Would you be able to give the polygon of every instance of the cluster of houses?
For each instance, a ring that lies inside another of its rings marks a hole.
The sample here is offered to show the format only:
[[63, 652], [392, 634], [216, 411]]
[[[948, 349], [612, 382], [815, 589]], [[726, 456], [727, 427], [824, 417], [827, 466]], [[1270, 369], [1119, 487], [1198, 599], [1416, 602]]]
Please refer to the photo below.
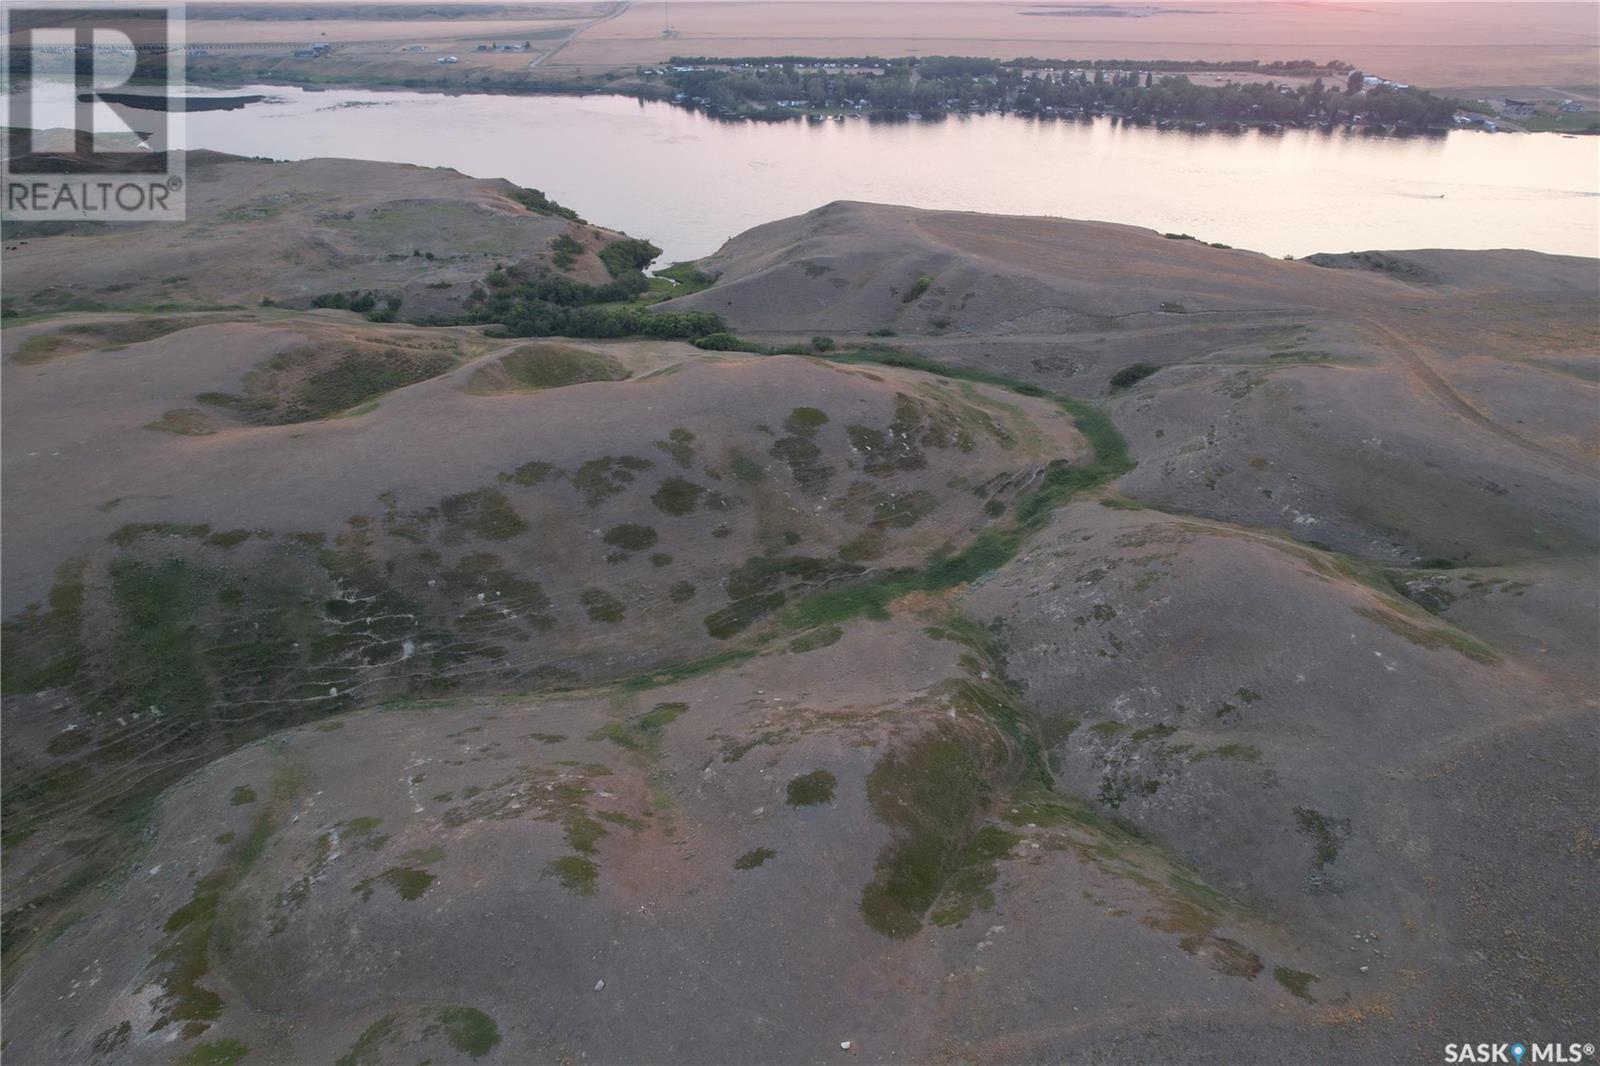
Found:
[[331, 45], [324, 43], [316, 43], [303, 48], [297, 49], [293, 52], [294, 58], [303, 59], [311, 59], [320, 58], [329, 54], [331, 50]]

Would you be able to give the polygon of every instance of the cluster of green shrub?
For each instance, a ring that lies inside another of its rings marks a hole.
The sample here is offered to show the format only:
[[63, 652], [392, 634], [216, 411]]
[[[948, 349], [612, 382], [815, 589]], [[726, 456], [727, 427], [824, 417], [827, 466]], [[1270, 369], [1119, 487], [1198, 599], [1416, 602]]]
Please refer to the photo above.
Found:
[[540, 190], [532, 188], [521, 188], [511, 193], [511, 198], [529, 210], [537, 213], [561, 217], [574, 221], [583, 221], [576, 212], [559, 204], [548, 197]]
[[833, 338], [825, 336], [814, 336], [809, 343], [794, 343], [776, 346], [764, 344], [746, 339], [726, 331], [720, 330], [694, 339], [691, 343], [700, 348], [713, 351], [734, 351], [765, 355], [804, 355], [823, 354], [831, 351], [837, 346]]
[[[350, 290], [320, 294], [312, 298], [311, 305], [316, 308], [344, 309], [363, 314], [370, 320], [376, 322], [392, 322], [396, 320], [403, 301], [401, 296], [391, 295], [383, 298], [380, 307], [380, 298], [372, 291]], [[263, 306], [269, 305], [263, 300]]]
[[567, 336], [581, 338], [613, 338], [629, 336], [686, 339], [712, 334], [724, 328], [720, 317], [710, 312], [654, 312], [629, 300], [648, 289], [648, 281], [637, 271], [598, 286], [557, 275], [531, 273], [515, 265], [495, 268], [481, 283], [475, 283], [467, 299], [465, 314], [449, 319], [434, 317], [427, 324], [499, 324], [506, 336]]

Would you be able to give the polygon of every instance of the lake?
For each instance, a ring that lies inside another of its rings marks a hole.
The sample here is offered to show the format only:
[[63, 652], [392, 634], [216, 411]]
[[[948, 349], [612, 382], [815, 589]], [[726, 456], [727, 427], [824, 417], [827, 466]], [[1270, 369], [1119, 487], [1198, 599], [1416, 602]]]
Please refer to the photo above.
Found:
[[599, 224], [651, 239], [664, 249], [663, 262], [698, 258], [741, 230], [839, 199], [1125, 222], [1278, 255], [1377, 248], [1517, 248], [1589, 256], [1600, 255], [1600, 141], [1590, 138], [1458, 131], [1435, 137], [1384, 137], [1343, 130], [1190, 134], [1129, 126], [1111, 120], [1071, 121], [984, 114], [924, 122], [729, 123], [665, 104], [615, 97], [448, 95], [248, 87], [270, 98], [239, 111], [192, 113], [187, 118], [188, 146], [286, 159], [337, 156], [441, 166], [536, 187]]

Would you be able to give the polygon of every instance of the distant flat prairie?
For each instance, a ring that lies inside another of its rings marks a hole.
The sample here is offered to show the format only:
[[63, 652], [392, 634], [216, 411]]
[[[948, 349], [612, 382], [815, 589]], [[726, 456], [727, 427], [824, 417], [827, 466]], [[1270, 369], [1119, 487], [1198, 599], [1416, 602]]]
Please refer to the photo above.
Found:
[[[591, 26], [560, 55], [560, 65], [656, 63], [673, 55], [979, 55], [997, 57], [1188, 59], [1341, 59], [1393, 79], [1439, 88], [1492, 84], [1537, 86], [1592, 84], [1600, 42], [1592, 6], [1584, 3], [1382, 3], [1358, 6], [1312, 3], [1288, 4], [1258, 2], [1157, 5], [1021, 4], [962, 2], [705, 2], [671, 4], [672, 37], [666, 37], [663, 4], [634, 4], [618, 17]], [[1038, 17], [1058, 9], [1075, 17]]]

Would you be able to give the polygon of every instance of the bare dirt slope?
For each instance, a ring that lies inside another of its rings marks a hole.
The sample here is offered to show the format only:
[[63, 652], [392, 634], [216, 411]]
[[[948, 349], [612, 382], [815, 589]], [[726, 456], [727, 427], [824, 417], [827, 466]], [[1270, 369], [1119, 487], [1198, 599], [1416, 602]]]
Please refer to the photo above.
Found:
[[[222, 177], [185, 239], [214, 282], [172, 282], [172, 307], [87, 310], [36, 299], [164, 237], [146, 230], [27, 237], [22, 306], [4, 336], [6, 1052], [23, 1062], [175, 1062], [883, 1061], [1437, 1061], [1443, 1041], [1502, 1031], [1581, 1043], [1595, 1014], [1596, 710], [1596, 342], [1592, 262], [1522, 253], [1388, 252], [1288, 262], [1118, 226], [839, 204], [746, 233], [701, 265], [720, 280], [662, 307], [717, 311], [742, 341], [522, 339], [288, 306], [294, 272], [262, 273], [254, 249], [337, 246], [344, 221], [292, 209], [233, 224], [238, 182]], [[535, 259], [557, 232], [483, 183], [422, 171], [465, 202], [415, 209], [443, 246], [493, 232], [509, 258]], [[371, 254], [319, 260], [330, 288], [416, 283], [437, 267]], [[280, 306], [196, 307], [261, 283]], [[399, 167], [374, 185], [408, 201], [422, 177]], [[456, 266], [467, 285], [493, 267], [488, 256]]]

